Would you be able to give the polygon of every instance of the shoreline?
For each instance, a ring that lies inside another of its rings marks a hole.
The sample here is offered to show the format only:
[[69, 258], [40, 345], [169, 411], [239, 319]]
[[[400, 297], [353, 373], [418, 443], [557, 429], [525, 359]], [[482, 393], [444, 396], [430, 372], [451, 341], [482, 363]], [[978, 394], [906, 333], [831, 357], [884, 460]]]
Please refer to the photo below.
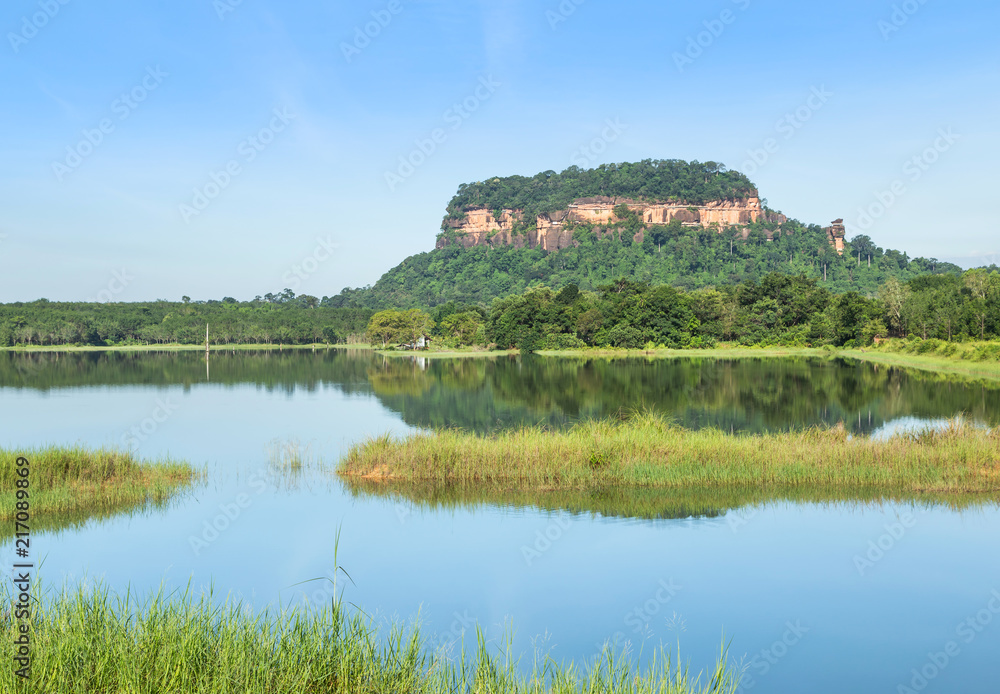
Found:
[[[698, 359], [809, 358], [847, 358], [890, 367], [912, 368], [922, 371], [1000, 381], [1000, 362], [972, 360], [935, 354], [913, 354], [882, 348], [860, 349], [834, 349], [803, 347], [724, 347], [710, 349], [669, 349], [637, 350], [590, 348], [563, 350], [543, 350], [534, 353], [537, 357], [583, 359]], [[370, 351], [389, 358], [420, 357], [433, 360], [507, 357], [519, 354], [517, 349], [492, 351], [454, 349], [438, 351], [383, 350], [365, 344], [336, 344], [315, 343], [302, 345], [262, 344], [258, 345], [236, 344], [210, 345], [210, 352], [312, 350]], [[168, 344], [164, 345], [96, 346], [76, 346], [70, 345], [2, 347], [0, 353], [21, 354], [56, 353], [131, 352], [161, 352], [204, 351], [204, 345]]]

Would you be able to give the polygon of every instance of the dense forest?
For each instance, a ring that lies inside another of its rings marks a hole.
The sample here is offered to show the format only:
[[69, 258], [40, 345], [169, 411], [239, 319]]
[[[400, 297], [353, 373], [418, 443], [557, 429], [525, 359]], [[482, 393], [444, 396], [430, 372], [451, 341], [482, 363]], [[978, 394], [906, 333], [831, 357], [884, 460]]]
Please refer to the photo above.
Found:
[[0, 304], [0, 347], [19, 345], [82, 345], [105, 346], [179, 343], [184, 344], [204, 343], [206, 323], [210, 325], [210, 335], [212, 343], [241, 344], [282, 344], [341, 343], [357, 339], [363, 334], [373, 312], [365, 309], [342, 309], [322, 305], [321, 299], [286, 291], [249, 302], [239, 302], [229, 297], [222, 300], [170, 302], [114, 303], [50, 302], [44, 299], [28, 303]]
[[593, 169], [583, 169], [573, 166], [560, 173], [548, 171], [529, 177], [520, 176], [496, 177], [480, 182], [460, 185], [458, 192], [448, 205], [446, 219], [461, 219], [468, 208], [485, 207], [492, 210], [507, 209], [523, 210], [525, 220], [533, 221], [538, 215], [564, 209], [575, 199], [598, 196], [618, 197], [665, 202], [682, 202], [697, 205], [710, 201], [744, 199], [757, 195], [756, 187], [745, 175], [714, 162], [686, 162], [679, 160], [646, 160], [636, 163], [606, 164]]
[[[773, 273], [756, 282], [686, 291], [667, 284], [655, 285], [623, 279], [603, 285], [591, 293], [571, 284], [558, 291], [544, 287], [497, 299], [489, 306], [453, 302], [435, 307], [431, 312], [387, 310], [374, 315], [369, 326], [369, 338], [373, 343], [410, 342], [414, 323], [423, 326], [448, 345], [480, 344], [502, 349], [517, 348], [525, 352], [590, 346], [626, 348], [703, 348], [725, 341], [742, 345], [837, 346], [865, 346], [877, 338], [905, 337], [952, 342], [1000, 338], [1000, 272], [977, 269], [958, 275], [923, 275], [905, 283], [890, 277], [870, 298], [855, 291], [835, 294], [811, 278]], [[984, 359], [1000, 357], [1000, 348], [983, 354]]]
[[848, 244], [843, 256], [837, 255], [822, 227], [789, 221], [781, 226], [762, 222], [747, 226], [747, 239], [740, 228], [729, 228], [720, 233], [712, 229], [686, 227], [678, 223], [646, 229], [642, 243], [633, 243], [632, 238], [640, 228], [637, 218], [629, 216], [600, 234], [590, 225], [578, 225], [573, 235], [580, 245], [555, 252], [509, 246], [463, 248], [457, 244], [409, 257], [368, 288], [346, 290], [324, 302], [337, 307], [399, 308], [428, 307], [449, 302], [474, 303], [523, 292], [531, 287], [546, 286], [556, 290], [571, 284], [591, 292], [610, 282], [626, 279], [652, 284], [666, 284], [685, 290], [759, 282], [770, 273], [805, 275], [835, 293], [854, 291], [870, 296], [890, 277], [906, 282], [924, 274], [949, 274], [959, 278], [962, 271], [958, 266], [933, 259], [910, 259], [905, 253], [879, 248], [868, 236], [857, 236]]
[[891, 276], [868, 296], [852, 290], [837, 294], [806, 275], [767, 274], [758, 281], [691, 290], [621, 278], [589, 291], [570, 283], [559, 290], [539, 286], [489, 302], [449, 302], [426, 308], [375, 310], [331, 307], [331, 299], [294, 294], [290, 289], [245, 303], [229, 298], [204, 302], [86, 303], [29, 302], [0, 305], [0, 346], [201, 344], [209, 323], [212, 344], [334, 344], [366, 340], [382, 348], [413, 343], [426, 334], [447, 345], [491, 345], [528, 351], [589, 346], [633, 348], [656, 346], [699, 348], [726, 341], [747, 345], [866, 345], [878, 337], [912, 337], [957, 342], [1000, 338], [1000, 271], [979, 269], [960, 274], [924, 274], [903, 283]]

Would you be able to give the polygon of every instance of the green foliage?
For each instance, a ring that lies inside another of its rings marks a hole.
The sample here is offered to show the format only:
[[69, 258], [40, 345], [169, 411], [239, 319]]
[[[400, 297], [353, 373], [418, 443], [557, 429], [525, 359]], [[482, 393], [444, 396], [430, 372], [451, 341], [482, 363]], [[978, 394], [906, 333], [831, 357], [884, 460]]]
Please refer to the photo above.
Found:
[[764, 221], [737, 228], [717, 229], [685, 226], [679, 222], [642, 228], [637, 218], [617, 221], [604, 230], [581, 224], [572, 229], [574, 245], [556, 252], [510, 246], [476, 246], [467, 249], [456, 243], [410, 257], [383, 275], [371, 288], [346, 290], [327, 300], [329, 306], [380, 308], [434, 307], [451, 301], [463, 305], [487, 304], [496, 298], [522, 293], [533, 287], [547, 286], [557, 291], [572, 284], [582, 291], [593, 291], [610, 282], [623, 278], [691, 290], [758, 282], [771, 273], [811, 278], [832, 292], [871, 295], [890, 278], [902, 284], [932, 272], [938, 276], [960, 278], [961, 270], [956, 266], [920, 258], [911, 260], [903, 253], [874, 249], [870, 267], [867, 254], [860, 263], [850, 243], [842, 257], [833, 251], [823, 228], [791, 220], [781, 225]]
[[[349, 573], [338, 565], [334, 551], [333, 578], [324, 584], [332, 596], [328, 604], [313, 608], [292, 606], [256, 611], [236, 599], [221, 599], [210, 590], [199, 595], [191, 590], [137, 596], [134, 591], [115, 593], [102, 583], [57, 592], [31, 589], [32, 618], [23, 632], [33, 646], [30, 679], [21, 682], [10, 659], [0, 674], [0, 691], [13, 692], [132, 694], [190, 693], [209, 694], [449, 694], [459, 693], [550, 694], [647, 694], [732, 694], [738, 689], [740, 672], [731, 665], [724, 645], [712, 670], [697, 674], [681, 663], [680, 655], [660, 647], [649, 665], [609, 645], [585, 663], [557, 663], [552, 655], [539, 656], [528, 668], [514, 653], [511, 635], [501, 643], [487, 640], [479, 624], [469, 643], [435, 649], [418, 625], [406, 628], [348, 607], [337, 579], [349, 580]], [[11, 645], [21, 636], [19, 619], [0, 619], [0, 638]], [[6, 580], [0, 598], [9, 607], [18, 597]]]
[[296, 297], [290, 289], [248, 302], [237, 302], [228, 298], [222, 301], [189, 302], [92, 303], [39, 301], [28, 303], [0, 304], [0, 347], [54, 345], [120, 346], [155, 344], [204, 344], [206, 323], [210, 325], [210, 339], [213, 344], [309, 344], [322, 342], [336, 344], [359, 339], [374, 311], [363, 308], [338, 308], [309, 296]]
[[745, 199], [757, 194], [756, 188], [745, 175], [714, 162], [686, 162], [678, 160], [646, 160], [636, 163], [606, 164], [590, 170], [573, 166], [560, 173], [546, 171], [532, 177], [516, 176], [491, 178], [486, 181], [460, 185], [457, 193], [448, 206], [446, 220], [461, 220], [469, 208], [484, 207], [492, 210], [505, 209], [523, 210], [523, 220], [534, 220], [538, 215], [565, 209], [574, 199], [598, 196], [621, 197], [639, 200], [674, 201], [701, 205], [708, 200]]
[[434, 323], [428, 314], [417, 309], [403, 310], [389, 309], [377, 313], [370, 319], [366, 332], [370, 344], [384, 348], [393, 343], [400, 342], [412, 348], [416, 347], [419, 340], [429, 335]]
[[851, 347], [869, 345], [890, 335], [889, 324], [919, 330], [920, 337], [937, 337], [950, 342], [957, 336], [975, 334], [1000, 335], [1000, 301], [990, 300], [1000, 289], [1000, 273], [994, 272], [972, 278], [985, 288], [987, 300], [982, 302], [959, 276], [924, 276], [906, 286], [891, 278], [872, 299], [854, 291], [835, 295], [815, 279], [771, 273], [759, 280], [733, 286], [685, 291], [669, 285], [652, 286], [624, 278], [601, 286], [596, 292], [581, 292], [571, 284], [558, 293], [543, 287], [494, 301], [485, 322], [486, 339], [501, 349], [566, 349], [573, 345], [635, 349], [651, 347], [688, 348], [710, 347], [721, 341], [750, 345], [819, 346], [826, 344]]

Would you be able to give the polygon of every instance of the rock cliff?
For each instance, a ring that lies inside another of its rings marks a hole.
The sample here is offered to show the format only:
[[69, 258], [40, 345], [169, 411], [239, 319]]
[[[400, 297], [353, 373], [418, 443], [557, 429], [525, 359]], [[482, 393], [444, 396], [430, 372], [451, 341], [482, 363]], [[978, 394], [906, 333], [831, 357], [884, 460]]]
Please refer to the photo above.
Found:
[[846, 231], [843, 219], [838, 219], [832, 222], [832, 226], [825, 229], [831, 244], [835, 248], [839, 255], [843, 255], [845, 248], [845, 239]]
[[[504, 209], [497, 214], [485, 208], [472, 208], [465, 210], [465, 218], [460, 220], [446, 219], [443, 227], [454, 232], [455, 240], [466, 248], [485, 245], [539, 248], [548, 251], [557, 251], [575, 244], [573, 233], [573, 224], [610, 225], [616, 221], [614, 207], [623, 204], [636, 213], [646, 226], [668, 224], [676, 220], [687, 226], [717, 227], [719, 231], [732, 226], [742, 226], [762, 220], [783, 224], [788, 220], [782, 215], [764, 210], [758, 197], [752, 197], [741, 200], [712, 201], [702, 205], [690, 205], [678, 203], [643, 202], [627, 199], [604, 197], [578, 198], [564, 210], [540, 215], [536, 218], [534, 226], [519, 234], [514, 233], [515, 223], [521, 219], [522, 210]], [[443, 236], [437, 243], [438, 248], [444, 247], [450, 240]], [[641, 242], [643, 235], [642, 230], [635, 235], [635, 241]]]

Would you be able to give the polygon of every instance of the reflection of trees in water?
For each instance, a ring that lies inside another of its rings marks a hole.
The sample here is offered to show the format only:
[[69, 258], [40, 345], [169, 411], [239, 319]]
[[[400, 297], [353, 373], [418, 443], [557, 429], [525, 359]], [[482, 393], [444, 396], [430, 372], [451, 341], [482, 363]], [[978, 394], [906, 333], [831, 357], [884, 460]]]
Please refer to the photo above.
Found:
[[18, 387], [45, 390], [74, 387], [139, 385], [160, 386], [190, 386], [207, 383], [222, 385], [254, 384], [266, 390], [292, 392], [298, 387], [311, 392], [324, 385], [335, 385], [349, 393], [371, 393], [366, 369], [372, 361], [372, 352], [364, 350], [316, 349], [318, 350], [212, 351], [210, 359], [210, 376], [206, 376], [204, 353], [199, 351], [151, 352], [74, 352], [0, 353], [0, 387]]
[[[384, 357], [366, 350], [307, 350], [212, 352], [210, 382], [217, 385], [253, 384], [265, 390], [288, 392], [334, 387], [348, 394], [374, 394], [384, 406], [400, 414], [408, 424], [423, 427], [460, 427], [479, 432], [530, 423], [561, 427], [581, 418], [605, 417], [645, 407], [667, 414], [683, 426], [739, 431], [780, 430], [843, 422], [855, 433], [867, 433], [898, 417], [943, 418], [963, 413], [972, 419], [995, 425], [1000, 417], [1000, 383], [976, 382], [959, 377], [884, 366], [840, 358], [654, 359], [519, 358], [510, 356], [436, 360], [418, 356]], [[191, 386], [207, 383], [202, 352], [92, 352], [84, 353], [0, 353], [0, 386], [40, 389], [105, 385]]]
[[[441, 394], [432, 386], [424, 396], [424, 408], [412, 403], [385, 402], [394, 409], [418, 417], [407, 422], [423, 426], [462, 426], [473, 430], [538, 423], [561, 426], [577, 418], [611, 416], [623, 411], [646, 408], [665, 413], [691, 429], [709, 426], [734, 431], [787, 430], [843, 421], [854, 433], [869, 433], [889, 420], [908, 415], [926, 418], [950, 417], [963, 412], [974, 419], [995, 423], [1000, 406], [1000, 383], [989, 386], [959, 379], [841, 359], [757, 359], [723, 360], [712, 359], [648, 360], [522, 359], [511, 358], [485, 362], [485, 382], [469, 379], [476, 385], [460, 394], [450, 388]], [[443, 385], [442, 363], [433, 361], [427, 370]]]

